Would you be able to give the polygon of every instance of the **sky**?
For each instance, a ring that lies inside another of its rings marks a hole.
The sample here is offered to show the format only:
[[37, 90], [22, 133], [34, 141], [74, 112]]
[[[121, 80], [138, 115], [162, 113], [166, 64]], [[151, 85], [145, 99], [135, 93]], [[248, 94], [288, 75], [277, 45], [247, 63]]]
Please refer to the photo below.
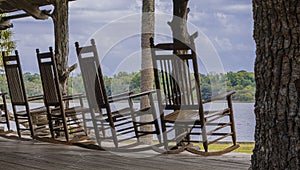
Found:
[[[74, 44], [77, 40], [81, 45], [88, 45], [91, 38], [95, 39], [104, 74], [110, 76], [121, 71], [133, 72], [141, 69], [140, 65], [141, 51], [140, 46], [141, 18], [142, 0], [77, 0], [70, 3], [69, 12], [70, 46], [69, 65], [74, 64], [77, 60], [75, 52]], [[202, 0], [190, 0], [189, 3], [190, 12], [188, 18], [188, 25], [189, 33], [192, 34], [196, 31], [200, 34], [195, 42], [197, 47], [198, 58], [202, 72], [223, 72], [244, 70], [253, 72], [255, 55], [255, 44], [252, 37], [253, 29], [252, 9], [251, 0], [214, 0], [210, 1]], [[35, 49], [39, 48], [41, 52], [47, 51], [49, 46], [54, 46], [54, 41], [53, 24], [51, 19], [41, 21], [29, 17], [11, 21], [15, 27], [11, 30], [14, 32], [13, 39], [16, 43], [20, 55], [23, 72], [28, 72], [37, 73], [38, 71]], [[170, 27], [166, 23], [172, 19], [172, 0], [156, 0], [156, 4], [155, 43], [167, 42], [171, 42], [171, 32]], [[43, 9], [51, 9], [51, 7], [43, 7]]]

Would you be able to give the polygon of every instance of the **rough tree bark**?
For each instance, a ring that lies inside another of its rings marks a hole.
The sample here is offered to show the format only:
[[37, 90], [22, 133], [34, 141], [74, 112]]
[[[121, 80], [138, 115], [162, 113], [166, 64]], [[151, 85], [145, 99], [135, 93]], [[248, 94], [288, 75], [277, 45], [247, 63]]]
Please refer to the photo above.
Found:
[[57, 67], [61, 86], [63, 94], [65, 96], [68, 92], [67, 83], [67, 79], [69, 75], [70, 71], [68, 67], [69, 44], [69, 30], [68, 19], [69, 13], [68, 0], [54, 0], [52, 2], [54, 6], [54, 10], [51, 16], [54, 24], [55, 44], [55, 55], [57, 63]]
[[189, 0], [173, 0], [173, 17], [171, 22], [168, 22], [169, 26], [170, 26], [172, 31], [173, 41], [175, 45], [178, 44], [182, 43], [187, 44], [191, 44], [190, 34], [188, 33], [187, 24], [187, 19], [189, 11], [190, 11], [188, 7], [187, 7]]
[[[155, 6], [155, 0], [143, 0], [142, 13], [142, 35], [141, 39], [142, 55], [142, 60], [141, 69], [142, 67], [141, 76], [141, 90], [142, 92], [146, 91], [153, 90], [153, 85], [154, 76], [152, 68], [152, 62], [150, 46], [150, 38], [154, 36], [154, 28], [155, 18], [154, 14]], [[152, 135], [148, 135], [141, 137], [141, 142], [148, 143], [146, 144], [151, 144], [152, 142]], [[146, 98], [142, 98], [141, 103], [141, 108], [145, 108], [145, 107], [149, 106], [149, 102]], [[142, 125], [141, 130], [146, 131], [152, 131], [153, 126], [143, 126]], [[147, 121], [151, 120], [153, 116], [149, 115], [145, 115], [140, 119]]]
[[300, 17], [300, 4], [298, 0], [253, 0], [254, 24], [254, 37], [256, 44], [256, 57], [255, 66], [256, 92], [255, 113], [256, 117], [255, 140], [255, 146], [252, 157], [252, 169], [264, 170], [269, 169], [300, 169], [300, 97], [296, 91], [294, 81], [300, 78]]
[[[173, 0], [173, 17], [171, 22], [168, 22], [168, 24], [171, 28], [172, 32], [174, 46], [180, 45], [181, 44], [190, 45], [194, 44], [194, 40], [197, 36], [198, 34], [196, 33], [191, 36], [190, 35], [188, 32], [187, 23], [188, 14], [190, 10], [187, 6], [188, 6], [188, 4], [189, 0]], [[183, 50], [178, 50], [173, 52], [176, 54], [186, 54], [187, 51]], [[178, 135], [180, 135], [184, 129], [178, 129], [174, 132]], [[190, 130], [188, 129], [187, 129], [185, 130]]]

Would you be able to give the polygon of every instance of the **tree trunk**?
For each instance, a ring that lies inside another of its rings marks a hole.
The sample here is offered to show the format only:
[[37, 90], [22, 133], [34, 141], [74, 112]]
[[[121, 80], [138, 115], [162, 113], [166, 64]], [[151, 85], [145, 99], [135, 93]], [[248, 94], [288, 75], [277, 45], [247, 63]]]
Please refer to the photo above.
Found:
[[188, 2], [190, 0], [173, 0], [173, 18], [171, 22], [168, 22], [168, 23], [172, 30], [173, 41], [175, 45], [180, 43], [189, 44], [191, 43], [190, 38], [187, 27], [187, 17], [189, 12], [189, 8], [187, 8]]
[[[155, 4], [155, 0], [143, 0], [142, 15], [142, 35], [141, 39], [142, 55], [142, 62], [141, 66], [142, 70], [141, 75], [141, 90], [142, 92], [146, 91], [153, 90], [153, 84], [154, 76], [152, 68], [152, 62], [150, 46], [150, 40], [151, 36], [153, 39], [154, 31], [154, 23], [155, 18], [154, 14]], [[149, 135], [141, 137], [141, 142], [148, 143], [146, 144], [151, 144], [152, 142], [153, 135]], [[141, 108], [145, 108], [145, 107], [149, 106], [149, 102], [146, 98], [142, 98], [141, 101]], [[141, 129], [143, 131], [152, 131], [153, 126], [150, 125], [146, 126], [142, 126]], [[148, 121], [152, 119], [152, 115], [146, 115], [141, 118], [142, 121]]]
[[[190, 11], [188, 7], [187, 8], [188, 2], [190, 0], [173, 0], [173, 17], [171, 22], [168, 22], [169, 26], [170, 26], [172, 31], [173, 41], [175, 47], [181, 44], [190, 45], [194, 43], [194, 38], [196, 37], [191, 37], [188, 32], [187, 25], [187, 20], [189, 11]], [[177, 136], [183, 133], [183, 131], [188, 131], [191, 129], [184, 129], [180, 128], [175, 130], [176, 136]], [[188, 52], [185, 50], [179, 50], [175, 51], [174, 49], [174, 54], [185, 54]], [[183, 69], [181, 68], [176, 68], [179, 69]], [[177, 144], [180, 145], [180, 142]], [[178, 82], [176, 83], [181, 83], [179, 82]]]
[[256, 117], [255, 140], [255, 146], [252, 157], [252, 169], [262, 170], [271, 169], [300, 169], [300, 114], [299, 110], [300, 102], [300, 97], [296, 91], [294, 81], [300, 78], [300, 24], [300, 4], [298, 0], [291, 0], [287, 1], [283, 0], [253, 0], [254, 24], [254, 37], [256, 44], [255, 79], [256, 79], [256, 92], [255, 113]]
[[54, 23], [55, 45], [55, 55], [57, 63], [57, 66], [60, 82], [63, 95], [66, 95], [68, 92], [67, 83], [67, 79], [69, 74], [68, 70], [68, 66], [69, 44], [69, 30], [68, 19], [69, 13], [68, 0], [61, 0], [57, 1], [53, 1], [54, 9], [52, 16], [53, 21]]

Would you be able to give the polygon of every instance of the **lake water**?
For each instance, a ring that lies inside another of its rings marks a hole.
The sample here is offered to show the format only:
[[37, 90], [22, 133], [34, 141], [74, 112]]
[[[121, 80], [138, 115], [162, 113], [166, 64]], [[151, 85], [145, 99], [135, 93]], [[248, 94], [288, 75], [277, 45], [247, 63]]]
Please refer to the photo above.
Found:
[[237, 136], [237, 140], [241, 142], [254, 142], [255, 121], [254, 107], [254, 103], [234, 103], [233, 105], [234, 109], [235, 121]]
[[[234, 113], [235, 117], [235, 121], [237, 136], [237, 140], [240, 142], [254, 142], [255, 119], [254, 110], [254, 103], [233, 103]], [[13, 122], [11, 122], [11, 128], [15, 130], [15, 123]], [[11, 112], [12, 111], [11, 106], [12, 105], [8, 104], [8, 108]], [[34, 103], [33, 106], [39, 106], [42, 104]], [[216, 105], [220, 106], [222, 104], [218, 103], [217, 103], [213, 105], [215, 106]], [[209, 107], [211, 106], [206, 106]]]

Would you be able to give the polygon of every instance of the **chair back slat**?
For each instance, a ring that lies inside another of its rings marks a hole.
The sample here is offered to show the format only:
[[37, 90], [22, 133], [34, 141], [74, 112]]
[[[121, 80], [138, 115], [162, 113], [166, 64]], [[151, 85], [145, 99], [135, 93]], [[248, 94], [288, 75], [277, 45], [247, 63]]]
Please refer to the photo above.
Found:
[[59, 85], [58, 74], [56, 70], [55, 59], [52, 50], [52, 48], [50, 48], [50, 52], [43, 53], [39, 53], [39, 51], [37, 48], [37, 55], [40, 72], [43, 87], [45, 104], [49, 106], [60, 106], [62, 101], [62, 96], [58, 95], [62, 93], [60, 93]]
[[177, 54], [173, 51], [182, 50], [177, 46], [176, 50], [173, 49], [174, 45], [170, 44], [159, 44], [155, 46], [152, 43], [152, 55], [154, 70], [156, 87], [160, 93], [157, 97], [161, 96], [162, 106], [166, 109], [189, 109], [194, 108], [198, 110], [199, 108], [199, 104], [202, 105], [200, 87], [200, 82], [196, 57], [196, 55], [192, 48], [183, 47], [181, 48], [187, 52], [184, 54]]
[[19, 56], [17, 51], [15, 51], [15, 55], [9, 56], [5, 56], [5, 54], [3, 51], [3, 62], [5, 70], [6, 76], [10, 94], [12, 104], [14, 105], [19, 104], [21, 105], [26, 103], [28, 101], [26, 100], [27, 98], [24, 83], [22, 75], [22, 71], [20, 63]]
[[56, 105], [54, 104], [59, 103], [59, 99], [56, 92], [57, 90], [55, 85], [55, 81], [52, 69], [52, 64], [50, 63], [42, 63], [41, 66], [41, 71], [40, 69], [41, 75], [41, 79], [44, 85], [43, 84], [45, 91], [45, 98], [47, 102], [51, 105]]
[[74, 43], [76, 44], [76, 49], [78, 58], [80, 65], [82, 76], [89, 105], [89, 107], [96, 109], [104, 108], [108, 108], [110, 107], [108, 102], [105, 85], [104, 82], [101, 68], [98, 57], [97, 49], [94, 41], [92, 39], [92, 44], [91, 46], [79, 47], [79, 46], [78, 42]]
[[88, 98], [89, 106], [93, 108], [99, 108], [99, 105], [102, 109], [105, 106], [105, 102], [103, 94], [106, 92], [102, 89], [101, 88], [99, 76], [97, 71], [98, 67], [96, 63], [95, 62], [93, 57], [88, 57], [90, 58], [83, 58], [80, 60], [80, 64], [82, 72], [82, 75], [86, 89], [86, 91]]

